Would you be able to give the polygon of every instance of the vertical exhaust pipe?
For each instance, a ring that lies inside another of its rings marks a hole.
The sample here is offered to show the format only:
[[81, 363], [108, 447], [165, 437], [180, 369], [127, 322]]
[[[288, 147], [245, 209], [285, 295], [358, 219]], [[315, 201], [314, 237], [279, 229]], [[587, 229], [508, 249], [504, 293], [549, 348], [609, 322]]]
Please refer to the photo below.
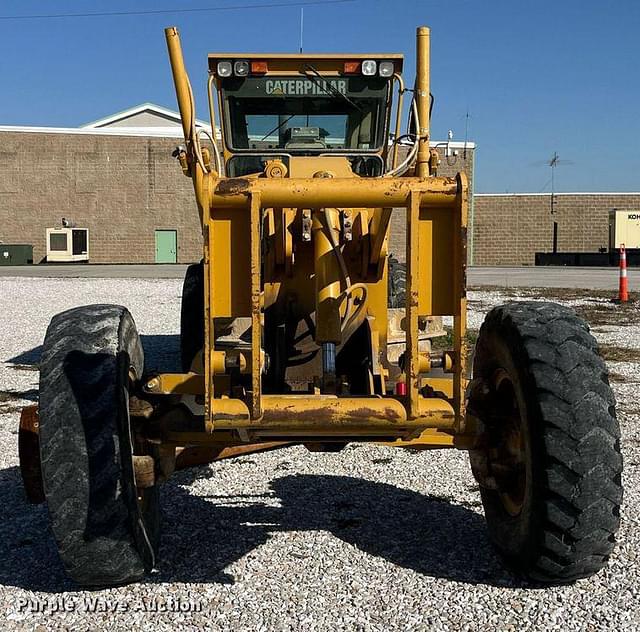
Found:
[[416, 76], [416, 85], [415, 96], [420, 127], [418, 137], [418, 149], [416, 167], [416, 176], [423, 178], [429, 176], [429, 165], [430, 149], [429, 145], [430, 107], [430, 28], [422, 26], [417, 29]]
[[185, 141], [189, 144], [192, 140], [193, 127], [195, 119], [195, 105], [193, 101], [193, 96], [188, 76], [185, 68], [179, 33], [177, 27], [169, 27], [165, 29], [165, 34], [176, 93], [182, 124]]
[[165, 34], [176, 94], [186, 146], [186, 164], [180, 163], [186, 174], [192, 177], [195, 192], [201, 221], [205, 210], [209, 205], [209, 197], [205, 177], [210, 175], [208, 166], [209, 154], [201, 149], [196, 129], [195, 104], [193, 93], [185, 65], [178, 31], [176, 27], [169, 27], [165, 29]]

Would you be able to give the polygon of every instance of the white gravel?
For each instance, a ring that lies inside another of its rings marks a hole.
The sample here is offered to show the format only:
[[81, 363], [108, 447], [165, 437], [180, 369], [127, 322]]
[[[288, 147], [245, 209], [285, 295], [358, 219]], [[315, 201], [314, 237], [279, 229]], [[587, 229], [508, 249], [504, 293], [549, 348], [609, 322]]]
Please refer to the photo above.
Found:
[[[465, 629], [634, 629], [640, 626], [640, 524], [638, 367], [635, 363], [614, 362], [611, 369], [626, 381], [614, 383], [624, 440], [626, 494], [618, 548], [608, 567], [595, 577], [568, 587], [531, 589], [505, 571], [488, 543], [478, 492], [464, 452], [437, 451], [414, 454], [389, 448], [350, 446], [339, 454], [313, 454], [300, 447], [251, 456], [179, 473], [165, 486], [162, 497], [164, 521], [160, 569], [145, 582], [123, 588], [77, 593], [63, 575], [48, 528], [45, 507], [26, 504], [17, 467], [17, 407], [36, 401], [38, 348], [52, 314], [86, 302], [113, 302], [128, 305], [142, 333], [149, 365], [175, 369], [181, 281], [171, 280], [0, 278], [0, 391], [14, 393], [0, 403], [0, 613], [6, 618], [4, 628], [21, 629], [188, 629], [312, 630]], [[640, 348], [637, 325], [599, 327], [594, 334], [605, 343]], [[485, 310], [505, 299], [501, 292], [471, 292], [469, 326], [478, 328]]]

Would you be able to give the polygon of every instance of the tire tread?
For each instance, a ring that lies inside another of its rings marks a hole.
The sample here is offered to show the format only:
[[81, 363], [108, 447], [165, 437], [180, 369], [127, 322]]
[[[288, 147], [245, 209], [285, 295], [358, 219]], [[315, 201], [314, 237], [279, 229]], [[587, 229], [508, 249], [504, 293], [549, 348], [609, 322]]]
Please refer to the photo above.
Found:
[[[525, 560], [509, 560], [530, 578], [547, 583], [566, 583], [595, 573], [605, 565], [613, 549], [620, 520], [622, 458], [620, 451], [620, 432], [615, 413], [615, 398], [609, 384], [607, 368], [598, 351], [598, 346], [585, 323], [570, 308], [547, 302], [523, 301], [497, 306], [489, 312], [480, 331], [479, 344], [486, 335], [510, 332], [519, 342], [523, 373], [528, 376], [531, 398], [538, 406], [535, 431], [544, 447], [540, 452], [542, 476], [537, 481], [538, 509], [541, 513], [540, 530], [532, 540]], [[494, 541], [498, 549], [503, 549], [502, 543]]]
[[131, 482], [126, 474], [125, 457], [121, 450], [122, 416], [119, 389], [129, 387], [122, 383], [122, 375], [128, 374], [128, 367], [120, 366], [125, 356], [140, 378], [143, 366], [142, 348], [131, 316], [125, 308], [112, 305], [91, 305], [68, 310], [53, 318], [45, 336], [40, 373], [40, 446], [44, 488], [53, 532], [61, 559], [69, 576], [78, 584], [89, 587], [118, 585], [138, 580], [149, 570], [153, 552], [141, 549], [132, 523]]

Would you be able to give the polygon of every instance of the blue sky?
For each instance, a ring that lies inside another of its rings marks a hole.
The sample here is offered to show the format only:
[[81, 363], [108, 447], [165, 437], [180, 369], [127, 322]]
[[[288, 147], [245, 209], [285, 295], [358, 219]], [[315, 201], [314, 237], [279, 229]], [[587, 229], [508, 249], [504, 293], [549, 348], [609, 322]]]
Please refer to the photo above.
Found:
[[[556, 191], [640, 191], [640, 3], [633, 0], [539, 0], [531, 3], [524, 0], [361, 0], [342, 4], [305, 7], [304, 47], [307, 52], [402, 52], [406, 55], [405, 79], [413, 80], [415, 27], [424, 23], [432, 28], [432, 91], [436, 97], [431, 136], [443, 139], [451, 128], [457, 140], [464, 140], [465, 114], [469, 110], [469, 139], [477, 142], [476, 192], [549, 191], [550, 169], [539, 163], [557, 151], [562, 159], [572, 161], [556, 169]], [[213, 51], [253, 51], [296, 52], [299, 45], [299, 9], [282, 7], [237, 11], [113, 17], [28, 20], [0, 20], [0, 75], [3, 87], [0, 103], [0, 125], [76, 126], [148, 100], [176, 109], [162, 27], [175, 24], [180, 28], [187, 65], [194, 85], [200, 118], [206, 118], [206, 54]], [[88, 0], [6, 1], [0, 2], [0, 16], [265, 4], [277, 0]]]

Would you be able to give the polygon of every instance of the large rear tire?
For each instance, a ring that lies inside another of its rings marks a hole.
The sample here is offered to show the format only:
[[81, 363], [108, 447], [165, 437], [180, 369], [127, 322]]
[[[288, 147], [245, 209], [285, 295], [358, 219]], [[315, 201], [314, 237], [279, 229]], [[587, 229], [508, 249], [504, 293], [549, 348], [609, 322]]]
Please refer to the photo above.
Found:
[[540, 302], [517, 302], [496, 307], [487, 315], [479, 334], [474, 362], [474, 387], [471, 392], [468, 410], [480, 420], [485, 432], [483, 446], [471, 454], [473, 472], [479, 483], [491, 540], [510, 565], [528, 578], [545, 583], [567, 583], [594, 574], [605, 565], [614, 547], [622, 500], [620, 435], [615, 413], [615, 399], [609, 384], [607, 370], [587, 326], [572, 310], [556, 304]]
[[131, 384], [141, 378], [143, 369], [143, 351], [133, 318], [124, 307], [109, 305], [92, 305], [69, 310], [53, 317], [46, 334], [40, 368], [39, 432], [43, 483], [52, 529], [61, 559], [69, 576], [82, 586], [95, 587], [118, 585], [138, 580], [154, 567], [159, 539], [159, 498], [156, 486], [141, 490], [136, 488], [133, 466], [133, 440], [129, 416], [129, 391]]
[[388, 308], [406, 308], [406, 264], [401, 263], [395, 257], [389, 257], [388, 270]]

